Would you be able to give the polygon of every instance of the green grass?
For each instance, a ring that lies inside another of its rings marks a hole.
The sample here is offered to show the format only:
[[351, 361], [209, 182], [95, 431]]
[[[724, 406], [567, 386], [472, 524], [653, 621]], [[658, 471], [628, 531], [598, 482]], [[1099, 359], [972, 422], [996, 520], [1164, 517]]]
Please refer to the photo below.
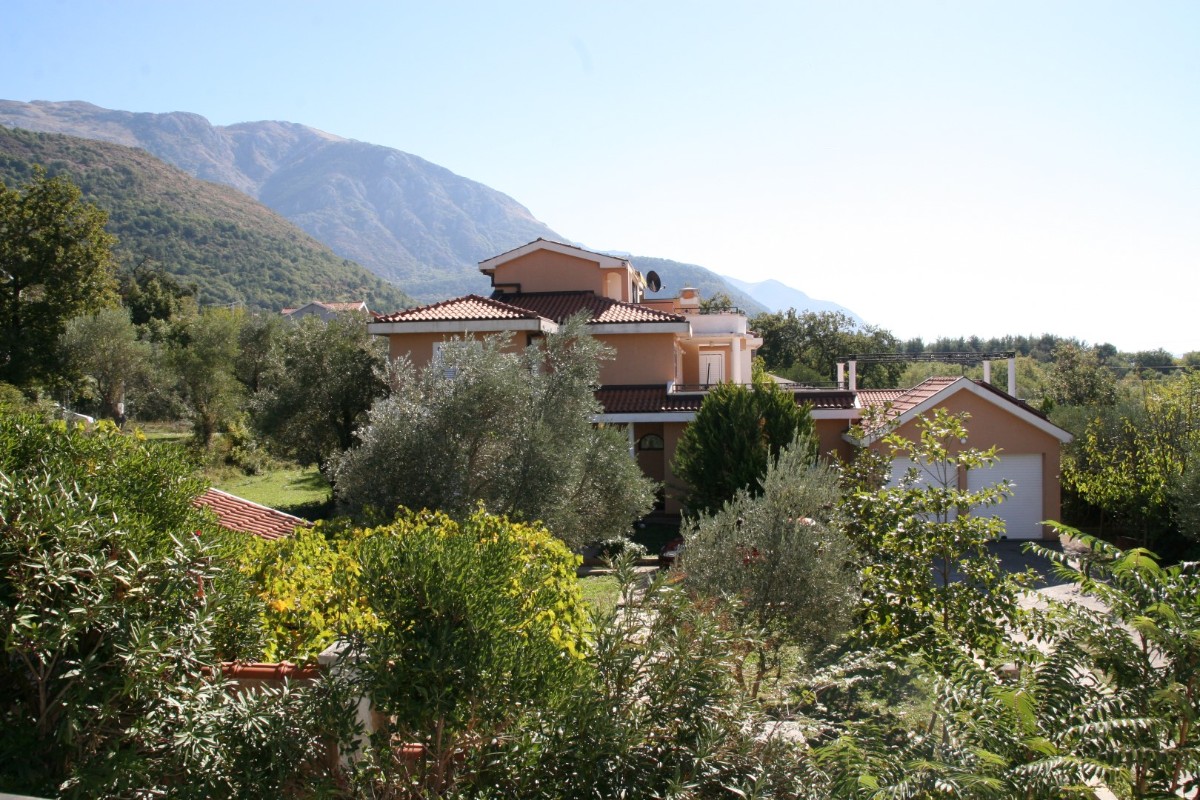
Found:
[[172, 441], [184, 443], [191, 438], [192, 428], [189, 423], [176, 421], [170, 422], [132, 422], [126, 431], [134, 429], [138, 430], [150, 441]]
[[220, 472], [212, 477], [214, 488], [239, 496], [257, 503], [311, 519], [326, 516], [331, 495], [331, 489], [328, 483], [315, 467], [302, 468], [294, 466], [267, 471], [263, 474], [250, 476], [231, 472]]
[[581, 577], [579, 581], [581, 590], [584, 600], [590, 603], [600, 611], [610, 611], [615, 608], [620, 597], [620, 587], [616, 577], [612, 575], [597, 574]]

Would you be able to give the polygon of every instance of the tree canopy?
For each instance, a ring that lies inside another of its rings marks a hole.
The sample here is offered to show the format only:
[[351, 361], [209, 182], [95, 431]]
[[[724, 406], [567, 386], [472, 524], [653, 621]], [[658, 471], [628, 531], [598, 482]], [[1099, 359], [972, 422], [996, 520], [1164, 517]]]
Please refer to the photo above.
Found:
[[69, 319], [112, 303], [115, 298], [114, 268], [111, 251], [116, 239], [105, 231], [106, 213], [82, 200], [79, 188], [62, 178], [48, 178], [40, 168], [26, 185], [13, 189], [0, 182], [0, 379], [18, 386], [45, 380], [56, 374], [57, 341]]
[[[256, 427], [270, 438], [276, 451], [293, 457], [303, 465], [315, 464], [324, 469], [331, 458], [353, 446], [355, 430], [361, 426], [372, 403], [386, 394], [387, 344], [367, 331], [364, 318], [350, 313], [326, 321], [312, 315], [280, 330], [265, 367], [256, 379], [259, 390], [251, 401]], [[261, 324], [248, 323], [242, 333], [269, 330]], [[243, 357], [254, 351], [243, 346]]]
[[481, 501], [489, 511], [525, 521], [540, 520], [556, 535], [574, 545], [623, 535], [653, 504], [653, 486], [629, 456], [627, 438], [614, 428], [592, 424], [599, 407], [594, 395], [599, 361], [610, 353], [577, 323], [570, 323], [521, 352], [510, 352], [508, 338], [461, 341], [442, 347], [440, 362], [421, 369], [403, 360], [396, 365], [392, 395], [372, 407], [358, 446], [343, 454], [335, 470], [335, 490], [341, 507], [360, 517], [375, 513], [389, 520], [398, 507], [440, 509], [459, 519], [471, 514]]
[[767, 378], [748, 386], [721, 383], [706, 395], [694, 421], [685, 428], [678, 445], [673, 463], [674, 473], [686, 483], [687, 503], [694, 512], [713, 513], [743, 489], [755, 496], [761, 492], [761, 482], [770, 464], [783, 448], [798, 438], [806, 444], [809, 461], [815, 458], [817, 446], [813, 434], [813, 424], [806, 407], [797, 406], [793, 397]]

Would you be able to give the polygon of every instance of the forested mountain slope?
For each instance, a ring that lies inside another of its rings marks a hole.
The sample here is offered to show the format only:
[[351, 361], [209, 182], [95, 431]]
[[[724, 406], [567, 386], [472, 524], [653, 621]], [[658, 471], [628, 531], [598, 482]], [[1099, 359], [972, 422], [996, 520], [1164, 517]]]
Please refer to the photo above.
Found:
[[287, 220], [246, 195], [227, 186], [199, 180], [141, 150], [87, 139], [0, 127], [0, 179], [10, 186], [22, 184], [32, 173], [35, 165], [43, 165], [51, 175], [62, 175], [79, 185], [87, 199], [109, 212], [109, 230], [119, 237], [118, 256], [123, 265], [135, 265], [147, 260], [186, 283], [196, 284], [201, 304], [237, 304], [271, 310], [315, 300], [334, 301], [366, 300], [372, 309], [388, 310], [412, 303], [405, 293], [353, 262], [340, 257]]
[[0, 100], [0, 126], [59, 133], [139, 147], [197, 177], [231, 186], [262, 201], [345, 258], [352, 259], [423, 300], [437, 300], [461, 293], [486, 291], [487, 281], [478, 271], [477, 262], [540, 237], [566, 241], [509, 196], [417, 157], [394, 149], [346, 139], [290, 122], [251, 122], [215, 127], [199, 115], [179, 112], [160, 114], [113, 111], [82, 102], [21, 102]]

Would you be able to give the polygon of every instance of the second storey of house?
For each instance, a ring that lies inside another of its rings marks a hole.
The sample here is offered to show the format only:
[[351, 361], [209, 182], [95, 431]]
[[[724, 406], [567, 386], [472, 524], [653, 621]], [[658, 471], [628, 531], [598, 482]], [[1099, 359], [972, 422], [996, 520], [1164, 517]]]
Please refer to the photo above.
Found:
[[664, 387], [699, 388], [728, 381], [750, 383], [753, 350], [762, 343], [749, 330], [745, 316], [735, 309], [701, 309], [696, 290], [684, 289], [676, 299], [645, 300], [646, 280], [628, 260], [540, 239], [480, 263], [480, 270], [491, 279], [495, 290], [490, 297], [470, 295], [377, 318], [370, 328], [373, 333], [388, 337], [393, 358], [406, 355], [419, 367], [435, 361], [441, 344], [455, 338], [479, 338], [494, 334], [509, 334], [512, 349], [524, 348], [572, 317], [583, 315], [591, 334], [614, 350], [614, 359], [600, 364], [600, 383], [607, 385], [654, 385]]

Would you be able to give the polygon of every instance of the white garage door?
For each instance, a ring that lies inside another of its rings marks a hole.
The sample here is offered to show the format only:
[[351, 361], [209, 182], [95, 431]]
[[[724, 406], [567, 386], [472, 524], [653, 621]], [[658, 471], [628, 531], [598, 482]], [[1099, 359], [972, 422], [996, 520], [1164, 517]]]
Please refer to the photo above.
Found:
[[978, 490], [1007, 479], [1011, 484], [1011, 495], [998, 505], [973, 512], [979, 515], [996, 516], [1004, 520], [1006, 527], [1006, 534], [1009, 539], [1041, 539], [1042, 533], [1040, 522], [1044, 519], [1042, 505], [1042, 458], [1041, 454], [1023, 455], [1001, 455], [998, 461], [989, 467], [968, 470], [968, 490]]

